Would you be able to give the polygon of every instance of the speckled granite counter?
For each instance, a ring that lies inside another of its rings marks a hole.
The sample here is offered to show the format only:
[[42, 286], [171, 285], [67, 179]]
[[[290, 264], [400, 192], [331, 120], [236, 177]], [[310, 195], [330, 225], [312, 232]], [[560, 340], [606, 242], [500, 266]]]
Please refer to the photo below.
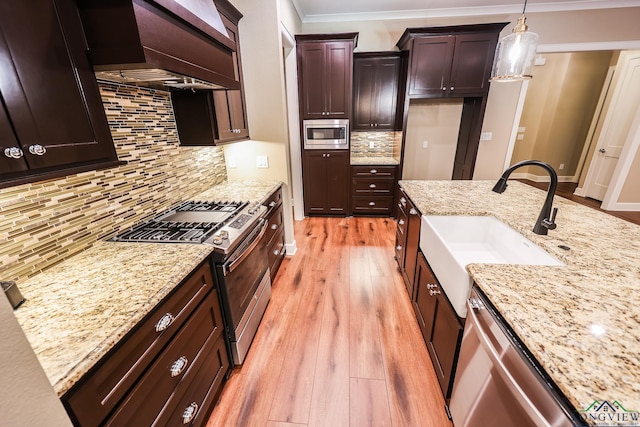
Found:
[[[60, 397], [68, 390], [137, 323], [166, 296], [211, 253], [211, 247], [206, 245], [107, 242], [103, 241], [58, 265], [18, 285], [27, 301], [14, 312], [52, 385]], [[263, 201], [282, 184], [277, 181], [237, 181], [223, 183], [193, 198], [197, 200], [236, 200]]]
[[350, 161], [350, 165], [389, 165], [394, 166], [399, 164], [398, 160], [392, 157], [376, 157], [368, 156], [370, 157], [364, 156], [351, 156]]
[[[559, 197], [555, 197], [554, 206], [559, 208], [556, 221], [558, 226], [546, 236], [539, 236], [531, 232], [547, 193], [512, 180], [503, 195], [491, 192], [494, 181], [400, 181], [401, 186], [423, 214], [440, 215], [493, 215], [566, 263], [567, 267], [557, 267], [469, 264], [466, 269], [577, 410], [583, 410], [596, 400], [617, 400], [628, 410], [640, 411], [640, 226], [622, 220]], [[570, 251], [560, 250], [559, 245], [570, 246]]]

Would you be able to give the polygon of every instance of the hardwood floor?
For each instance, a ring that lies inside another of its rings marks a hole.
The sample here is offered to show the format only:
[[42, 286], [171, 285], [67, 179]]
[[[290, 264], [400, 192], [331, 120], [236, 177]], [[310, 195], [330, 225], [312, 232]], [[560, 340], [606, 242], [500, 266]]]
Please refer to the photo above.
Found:
[[[566, 183], [558, 183], [556, 191], [556, 196], [564, 197], [575, 202], [589, 207], [636, 224], [640, 226], [640, 212], [626, 211], [608, 211], [600, 209], [601, 202], [597, 200], [585, 197], [577, 196], [573, 194], [578, 184], [565, 182]], [[546, 191], [548, 187], [549, 183], [539, 183], [532, 181], [523, 179], [519, 181]]]
[[400, 274], [393, 258], [396, 223], [391, 218], [308, 218], [295, 224], [295, 234], [298, 250], [297, 255], [285, 259], [273, 284], [272, 298], [244, 364], [233, 371], [206, 427], [223, 426], [353, 426], [452, 426], [444, 411], [444, 401]]

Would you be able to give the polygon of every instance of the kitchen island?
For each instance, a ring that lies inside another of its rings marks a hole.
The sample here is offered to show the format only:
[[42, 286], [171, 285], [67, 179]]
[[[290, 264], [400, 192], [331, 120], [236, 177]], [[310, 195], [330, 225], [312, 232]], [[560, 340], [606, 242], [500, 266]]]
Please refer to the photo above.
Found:
[[[65, 393], [106, 354], [192, 271], [211, 254], [212, 246], [198, 244], [183, 244], [131, 243], [99, 241], [81, 253], [19, 284], [26, 302], [14, 313], [56, 393], [61, 396]], [[196, 200], [230, 199], [262, 202], [281, 186], [279, 181], [234, 181], [220, 184], [192, 198]]]
[[534, 234], [532, 230], [547, 193], [522, 183], [510, 181], [508, 189], [502, 194], [492, 193], [493, 181], [400, 181], [400, 185], [423, 215], [493, 215], [565, 263], [563, 267], [485, 264], [469, 264], [466, 270], [554, 382], [577, 410], [585, 410], [595, 401], [617, 401], [629, 411], [640, 411], [640, 358], [638, 354], [640, 307], [640, 227], [636, 225], [559, 197], [555, 198], [554, 207], [558, 207], [557, 228], [545, 236]]

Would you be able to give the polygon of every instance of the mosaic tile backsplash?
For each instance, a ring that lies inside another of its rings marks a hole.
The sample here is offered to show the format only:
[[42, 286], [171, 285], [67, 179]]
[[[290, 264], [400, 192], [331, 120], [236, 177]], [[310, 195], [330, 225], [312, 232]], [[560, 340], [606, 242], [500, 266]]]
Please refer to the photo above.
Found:
[[133, 225], [137, 222], [226, 180], [226, 169], [222, 147], [183, 147], [178, 145], [178, 137], [168, 92], [117, 84], [100, 83], [100, 91], [119, 159], [128, 163], [119, 167], [71, 175], [64, 178], [0, 189], [0, 280], [23, 280], [60, 262], [89, 247], [98, 240]]
[[[350, 149], [352, 155], [368, 157], [390, 157], [399, 158], [399, 149], [402, 139], [402, 132], [378, 131], [356, 131], [351, 132]], [[370, 148], [370, 142], [374, 142], [374, 148]]]

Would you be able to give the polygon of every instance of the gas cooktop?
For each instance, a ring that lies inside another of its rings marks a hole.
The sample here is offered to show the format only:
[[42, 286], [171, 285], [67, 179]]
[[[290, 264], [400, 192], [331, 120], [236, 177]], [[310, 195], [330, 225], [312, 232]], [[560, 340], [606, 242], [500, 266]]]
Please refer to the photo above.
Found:
[[148, 221], [141, 223], [111, 239], [118, 242], [148, 242], [171, 243], [204, 243], [213, 245], [215, 251], [226, 253], [233, 247], [256, 225], [267, 209], [259, 203], [218, 201], [187, 201], [176, 207], [168, 210]]

